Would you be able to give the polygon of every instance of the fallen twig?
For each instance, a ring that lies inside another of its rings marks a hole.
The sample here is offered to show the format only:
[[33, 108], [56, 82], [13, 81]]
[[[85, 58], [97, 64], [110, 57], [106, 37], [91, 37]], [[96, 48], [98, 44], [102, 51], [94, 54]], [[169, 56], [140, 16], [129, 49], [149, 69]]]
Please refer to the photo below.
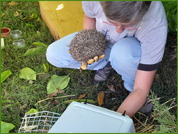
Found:
[[173, 98], [167, 101], [162, 104], [161, 105], [161, 106], [173, 100], [175, 101], [175, 98]]
[[145, 133], [146, 131], [151, 129], [151, 127], [152, 129], [154, 125], [148, 126], [150, 125], [147, 126], [143, 129], [136, 133]]
[[148, 115], [144, 124], [146, 125], [148, 120]]
[[175, 105], [169, 108], [167, 109], [169, 110], [177, 106], [178, 105]]
[[145, 127], [146, 126], [142, 123], [134, 116], [134, 120], [135, 118], [141, 125]]
[[146, 105], [150, 102], [154, 101], [159, 100], [162, 98], [160, 97], [155, 99], [151, 99], [144, 105]]
[[65, 96], [55, 97], [51, 98], [47, 98], [43, 100], [38, 101], [35, 105], [36, 105], [44, 101], [52, 99], [60, 98], [73, 97], [76, 95], [67, 95]]
[[140, 112], [138, 112], [139, 114], [144, 116], [147, 117], [146, 115]]

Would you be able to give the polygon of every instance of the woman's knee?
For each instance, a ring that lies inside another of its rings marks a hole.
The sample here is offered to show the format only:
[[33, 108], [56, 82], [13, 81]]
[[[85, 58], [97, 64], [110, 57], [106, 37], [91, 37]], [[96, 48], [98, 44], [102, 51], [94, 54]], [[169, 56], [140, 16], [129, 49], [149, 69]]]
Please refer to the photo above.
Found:
[[51, 58], [55, 58], [54, 59], [58, 57], [59, 59], [59, 56], [63, 53], [64, 53], [65, 50], [64, 49], [65, 47], [61, 44], [59, 44], [61, 43], [57, 41], [55, 42], [54, 42], [48, 46], [46, 53], [47, 60]]
[[56, 57], [59, 51], [60, 51], [59, 47], [60, 49], [60, 43], [59, 45], [58, 41], [56, 41], [54, 42], [48, 46], [46, 53], [47, 58], [50, 57]]
[[128, 64], [129, 66], [132, 65], [138, 65], [140, 60], [141, 54], [141, 49], [139, 41], [135, 38], [125, 38], [118, 41], [118, 42], [113, 45], [115, 46], [113, 46], [111, 51], [109, 61], [110, 59], [111, 64], [113, 64], [115, 66], [125, 66], [125, 68]]
[[74, 34], [71, 34], [54, 42], [48, 46], [46, 53], [46, 57], [49, 63], [50, 63], [55, 66], [60, 67], [66, 65], [68, 65], [68, 63], [71, 59], [71, 55], [68, 52], [69, 48], [70, 47], [66, 46], [70, 44], [70, 42], [75, 35], [77, 33], [72, 33]]
[[138, 65], [140, 60], [141, 54], [141, 49], [140, 44], [138, 40], [134, 38], [125, 38], [120, 40], [112, 47], [112, 49], [110, 55], [110, 59], [109, 59], [113, 68], [114, 68], [117, 73], [121, 75], [123, 80], [124, 80], [124, 84], [125, 88], [129, 91], [132, 91], [133, 86], [136, 73]]
[[66, 55], [67, 50], [68, 52], [69, 47], [66, 46], [70, 44], [70, 42], [77, 32], [75, 33], [73, 33], [62, 38], [54, 42], [48, 46], [46, 54], [47, 58], [52, 57], [56, 58], [55, 57], [57, 56], [58, 58], [61, 54], [62, 57], [62, 55]]

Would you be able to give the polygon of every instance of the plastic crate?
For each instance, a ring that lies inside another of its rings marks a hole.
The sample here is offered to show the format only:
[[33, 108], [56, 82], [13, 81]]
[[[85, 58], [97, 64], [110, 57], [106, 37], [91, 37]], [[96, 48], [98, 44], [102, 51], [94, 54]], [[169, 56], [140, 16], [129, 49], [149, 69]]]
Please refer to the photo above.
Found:
[[113, 111], [97, 106], [89, 104], [85, 104], [77, 102], [72, 102], [60, 117], [48, 132], [49, 133], [135, 133], [135, 129], [134, 126], [133, 121], [130, 117], [126, 115], [124, 116], [120, 113]]

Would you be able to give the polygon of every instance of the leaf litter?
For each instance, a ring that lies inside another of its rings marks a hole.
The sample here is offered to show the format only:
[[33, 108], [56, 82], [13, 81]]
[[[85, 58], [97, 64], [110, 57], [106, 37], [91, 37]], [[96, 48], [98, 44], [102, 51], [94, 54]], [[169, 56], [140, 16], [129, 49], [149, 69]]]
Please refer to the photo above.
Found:
[[102, 90], [98, 95], [97, 100], [98, 100], [98, 104], [100, 107], [103, 103], [104, 99], [104, 92]]
[[55, 92], [48, 95], [48, 97], [58, 96], [57, 95], [57, 94], [64, 93], [64, 90], [58, 89], [60, 90], [55, 91]]
[[78, 99], [81, 99], [85, 97], [88, 93], [88, 92], [84, 94], [83, 94], [78, 97]]
[[15, 6], [19, 4], [13, 1], [11, 2], [9, 2], [10, 7], [11, 6]]

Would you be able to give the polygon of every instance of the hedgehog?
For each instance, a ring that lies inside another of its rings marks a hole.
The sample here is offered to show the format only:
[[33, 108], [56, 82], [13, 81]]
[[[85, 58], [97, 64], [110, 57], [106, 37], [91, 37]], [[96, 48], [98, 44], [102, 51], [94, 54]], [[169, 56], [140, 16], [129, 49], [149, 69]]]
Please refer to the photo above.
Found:
[[81, 62], [81, 69], [85, 70], [87, 69], [87, 65], [96, 62], [100, 59], [105, 57], [105, 55], [104, 54], [107, 47], [106, 42], [106, 40], [103, 34], [100, 32], [96, 30], [92, 29], [86, 29], [88, 30], [83, 30], [78, 32], [71, 41], [70, 43], [68, 52], [69, 52], [74, 60]]

